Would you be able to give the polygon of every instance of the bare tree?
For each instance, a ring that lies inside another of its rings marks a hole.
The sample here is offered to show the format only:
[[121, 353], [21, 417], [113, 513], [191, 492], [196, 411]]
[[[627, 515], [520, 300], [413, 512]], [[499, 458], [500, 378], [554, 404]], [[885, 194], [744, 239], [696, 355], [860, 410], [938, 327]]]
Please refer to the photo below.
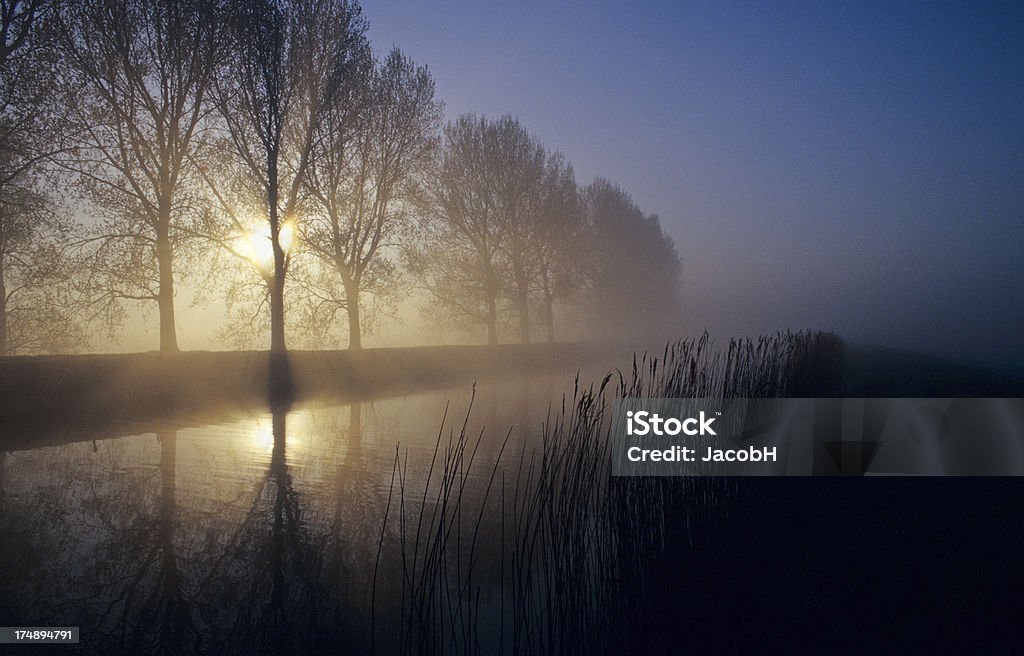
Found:
[[568, 245], [578, 232], [579, 216], [573, 170], [561, 154], [552, 154], [514, 118], [506, 116], [494, 121], [466, 114], [446, 127], [444, 148], [431, 190], [431, 202], [424, 223], [425, 245], [409, 251], [409, 267], [424, 283], [434, 300], [426, 312], [436, 318], [480, 320], [488, 326], [488, 343], [496, 343], [500, 316], [514, 316], [522, 343], [532, 339], [531, 313], [536, 312], [538, 295], [549, 339], [554, 340], [554, 300], [568, 294], [571, 268], [562, 261], [571, 253]]
[[53, 72], [55, 60], [52, 44], [52, 20], [56, 3], [40, 0], [5, 0], [0, 3], [0, 355], [22, 352], [63, 350], [81, 344], [84, 335], [72, 324], [73, 305], [67, 284], [68, 268], [59, 243], [67, 234], [68, 224], [44, 188], [45, 163], [63, 147], [54, 126], [60, 123], [61, 108], [53, 99]]
[[[218, 239], [229, 250], [250, 260], [266, 283], [271, 317], [271, 352], [286, 353], [284, 291], [290, 260], [290, 247], [297, 230], [304, 199], [305, 184], [321, 133], [320, 127], [330, 108], [344, 100], [343, 90], [355, 58], [364, 50], [366, 25], [358, 5], [344, 0], [235, 0], [231, 13], [232, 39], [231, 56], [226, 59], [217, 87], [217, 104], [227, 132], [227, 146], [236, 163], [235, 169], [249, 179], [243, 183], [227, 181], [208, 170], [205, 175], [225, 217], [227, 231], [251, 236], [248, 250], [236, 248], [228, 235]], [[254, 222], [246, 213], [258, 215]]]
[[545, 147], [514, 118], [506, 115], [492, 125], [494, 136], [489, 156], [498, 214], [505, 236], [500, 246], [508, 261], [511, 277], [511, 294], [518, 317], [520, 340], [524, 343], [531, 342], [530, 313], [530, 297], [531, 285], [537, 273], [537, 244], [540, 239], [540, 230], [546, 155]]
[[0, 0], [0, 68], [5, 68], [11, 60], [23, 55], [25, 50], [29, 49], [30, 45], [43, 17], [52, 9], [53, 3], [46, 0]]
[[325, 113], [317, 156], [311, 164], [307, 185], [314, 202], [303, 232], [305, 246], [339, 277], [343, 294], [339, 299], [336, 284], [328, 284], [312, 295], [316, 306], [329, 316], [342, 307], [348, 316], [349, 349], [361, 349], [362, 319], [360, 296], [364, 293], [387, 297], [397, 282], [397, 267], [387, 254], [407, 225], [407, 215], [419, 191], [422, 174], [431, 162], [442, 110], [434, 95], [434, 81], [425, 67], [418, 67], [395, 48], [380, 66], [366, 69], [364, 81], [347, 94], [352, 101], [334, 103]]
[[580, 288], [586, 261], [585, 241], [583, 237], [582, 209], [572, 166], [560, 152], [549, 155], [545, 168], [540, 205], [537, 210], [534, 235], [533, 258], [535, 263], [536, 281], [541, 297], [547, 340], [552, 343], [555, 339], [555, 301], [570, 299]]
[[71, 350], [84, 344], [85, 336], [76, 313], [81, 309], [71, 281], [72, 265], [64, 255], [63, 248], [71, 227], [33, 177], [23, 173], [15, 183], [0, 184], [0, 355], [37, 352], [59, 352]]
[[420, 244], [407, 248], [407, 265], [429, 293], [432, 301], [426, 310], [436, 317], [449, 317], [461, 322], [486, 325], [488, 344], [498, 344], [499, 299], [504, 274], [501, 253], [507, 226], [500, 215], [494, 179], [493, 159], [496, 137], [493, 124], [483, 117], [465, 113], [444, 128], [444, 143], [435, 174], [429, 185], [429, 198], [422, 216]]
[[76, 150], [62, 161], [65, 167], [79, 176], [91, 200], [103, 211], [103, 219], [84, 242], [96, 246], [91, 279], [101, 299], [114, 304], [128, 299], [158, 304], [161, 353], [178, 351], [174, 302], [175, 258], [184, 238], [183, 225], [194, 215], [192, 155], [197, 143], [196, 136], [208, 112], [207, 100], [223, 45], [223, 9], [221, 3], [204, 0], [87, 0], [69, 4], [61, 16], [64, 51], [68, 66], [69, 102], [74, 111]]
[[672, 239], [663, 231], [657, 215], [645, 215], [624, 190], [602, 178], [598, 178], [583, 190], [586, 215], [586, 242], [590, 260], [586, 278], [586, 307], [588, 319], [606, 336], [624, 338], [672, 334], [677, 328], [681, 310], [681, 262]]

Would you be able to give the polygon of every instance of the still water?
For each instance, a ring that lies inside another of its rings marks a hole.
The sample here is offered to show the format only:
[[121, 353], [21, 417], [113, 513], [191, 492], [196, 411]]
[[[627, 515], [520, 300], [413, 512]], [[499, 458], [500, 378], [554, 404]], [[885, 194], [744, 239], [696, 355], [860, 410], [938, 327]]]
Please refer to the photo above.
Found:
[[[493, 462], [505, 441], [506, 458], [536, 448], [545, 419], [572, 400], [575, 372], [508, 380], [419, 392], [404, 397], [357, 401], [332, 399], [296, 405], [286, 412], [238, 411], [206, 425], [167, 421], [99, 432], [94, 440], [77, 426], [63, 437], [59, 427], [40, 442], [52, 445], [0, 453], [0, 625], [81, 626], [82, 651], [251, 652], [301, 653], [311, 648], [332, 646], [360, 653], [381, 645], [380, 627], [388, 628], [389, 593], [376, 593], [378, 565], [397, 567], [380, 548], [383, 517], [394, 500], [396, 454], [406, 471], [407, 499], [415, 501], [439, 438], [462, 430], [479, 441], [478, 462]], [[487, 466], [467, 471], [466, 495], [485, 494]], [[496, 538], [493, 527], [483, 526], [484, 538]]]

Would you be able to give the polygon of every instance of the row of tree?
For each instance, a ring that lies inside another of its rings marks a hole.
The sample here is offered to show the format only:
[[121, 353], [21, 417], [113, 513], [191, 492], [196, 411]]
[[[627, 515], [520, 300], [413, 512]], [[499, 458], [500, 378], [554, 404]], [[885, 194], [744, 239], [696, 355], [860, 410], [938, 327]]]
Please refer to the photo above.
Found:
[[133, 302], [158, 308], [161, 352], [176, 352], [175, 286], [185, 276], [219, 288], [260, 333], [269, 328], [271, 351], [284, 352], [288, 323], [324, 340], [346, 323], [350, 348], [360, 348], [362, 332], [413, 288], [425, 291], [424, 311], [431, 319], [485, 332], [491, 344], [511, 325], [525, 343], [539, 330], [552, 341], [559, 310], [566, 324], [590, 324], [609, 337], [674, 321], [679, 304], [680, 260], [656, 217], [644, 215], [621, 189], [601, 179], [578, 189], [571, 164], [559, 153], [550, 151], [513, 118], [460, 117], [442, 127], [443, 110], [429, 72], [396, 49], [379, 58], [366, 38], [367, 24], [357, 3], [333, 0], [0, 0], [0, 353], [80, 349], [93, 322], [116, 327]]

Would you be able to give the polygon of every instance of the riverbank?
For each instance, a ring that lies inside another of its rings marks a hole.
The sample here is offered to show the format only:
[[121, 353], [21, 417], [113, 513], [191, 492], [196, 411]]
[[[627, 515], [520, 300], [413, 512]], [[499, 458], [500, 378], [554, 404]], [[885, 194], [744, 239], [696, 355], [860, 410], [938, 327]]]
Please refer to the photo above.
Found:
[[[218, 422], [229, 416], [267, 410], [270, 384], [270, 357], [266, 351], [232, 352], [194, 351], [166, 356], [158, 353], [0, 357], [0, 448], [7, 449], [117, 436], [138, 431], [137, 424], [161, 420], [184, 426]], [[536, 373], [585, 371], [598, 380], [617, 366], [626, 372], [640, 349], [604, 344], [559, 344], [480, 346], [436, 346], [369, 349], [358, 351], [291, 351], [288, 356], [295, 399], [298, 403], [323, 397], [363, 400]], [[817, 384], [795, 393], [802, 396], [835, 395], [858, 397], [1018, 397], [1024, 395], [1024, 383], [960, 363], [884, 348], [856, 345], [845, 349], [841, 390], [822, 391]]]
[[1017, 398], [1024, 396], [1024, 380], [995, 372], [978, 365], [907, 351], [870, 345], [847, 343], [845, 351], [844, 383], [846, 396], [884, 398], [900, 397], [919, 398]]
[[[19, 435], [74, 418], [74, 424], [98, 424], [164, 416], [218, 414], [226, 408], [243, 408], [266, 405], [270, 378], [270, 358], [268, 352], [186, 352], [170, 355], [154, 353], [51, 356], [0, 357], [0, 437], [5, 443]], [[292, 351], [287, 355], [297, 401], [330, 395], [361, 399], [451, 384], [471, 384], [478, 379], [557, 370], [580, 369], [600, 363], [606, 367], [611, 361], [609, 347], [592, 344], [537, 344], [488, 346], [444, 346], [368, 349], [360, 351]]]

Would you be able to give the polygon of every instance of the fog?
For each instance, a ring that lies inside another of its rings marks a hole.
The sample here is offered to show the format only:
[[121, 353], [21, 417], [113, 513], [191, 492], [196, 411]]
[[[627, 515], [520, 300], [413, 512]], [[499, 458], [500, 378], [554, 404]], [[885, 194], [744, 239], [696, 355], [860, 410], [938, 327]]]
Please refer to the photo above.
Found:
[[[264, 109], [238, 100], [260, 97], [266, 42], [244, 25], [232, 27], [237, 49], [222, 52], [223, 18], [196, 4], [193, 24], [153, 15], [199, 45], [188, 51], [139, 48], [132, 57], [184, 58], [200, 72], [171, 103], [134, 107], [148, 87], [110, 96], [104, 89], [133, 84], [134, 71], [176, 70], [120, 57], [110, 17], [88, 8], [40, 18], [55, 25], [13, 45], [1, 90], [13, 130], [4, 143], [0, 270], [0, 352], [262, 349], [313, 348], [558, 340], [651, 341], [710, 333], [718, 339], [800, 329], [832, 330], [846, 339], [987, 363], [1007, 371], [1024, 367], [1021, 243], [1024, 239], [1024, 51], [1018, 43], [1024, 16], [1019, 7], [948, 4], [923, 10], [876, 4], [824, 8], [791, 4], [765, 9], [646, 2], [634, 5], [447, 3], [431, 7], [401, 2], [334, 8], [332, 16], [305, 16], [281, 28], [285, 55], [310, 70], [288, 78], [290, 103], [279, 101], [283, 124], [273, 143], [259, 137]], [[183, 157], [175, 166], [111, 146], [125, 131], [158, 141], [162, 121], [176, 122]], [[327, 50], [302, 59], [303, 30], [319, 30]]]
[[844, 337], [967, 359], [1024, 365], [1024, 347], [1016, 337], [1024, 323], [1024, 270], [1018, 248], [1024, 237], [1024, 162], [1024, 51], [1019, 42], [1024, 16], [1020, 6], [953, 3], [927, 7], [869, 3], [813, 6], [791, 2], [762, 8], [711, 4], [679, 6], [668, 3], [531, 5], [528, 11], [492, 3], [448, 2], [437, 8], [402, 2], [366, 8], [376, 40], [403, 43], [410, 53], [430, 63], [450, 115], [467, 110], [515, 113], [553, 146], [570, 155], [582, 180], [600, 174], [622, 183], [644, 211], [658, 213], [683, 259], [685, 329], [722, 335], [753, 334], [792, 326], [834, 329]]
[[[67, 638], [88, 653], [321, 653], [658, 653], [667, 647], [756, 644], [798, 618], [833, 635], [933, 633], [936, 601], [959, 611], [965, 589], [976, 607], [1005, 598], [1022, 545], [990, 536], [1020, 518], [1008, 473], [1017, 473], [1024, 394], [1024, 160], [1024, 5], [845, 3], [530, 2], [281, 0], [4, 0], [0, 14], [0, 552], [0, 613], [12, 627], [75, 627]], [[621, 421], [671, 398], [694, 400], [699, 416], [654, 419], [699, 424], [713, 469], [677, 467], [693, 448], [632, 442]], [[989, 568], [951, 566], [948, 544], [975, 546]], [[665, 469], [618, 468], [637, 450]], [[65, 632], [7, 628], [20, 642]], [[926, 610], [868, 618], [861, 608]], [[758, 400], [802, 399], [797, 412]], [[933, 478], [969, 473], [969, 486]]]

